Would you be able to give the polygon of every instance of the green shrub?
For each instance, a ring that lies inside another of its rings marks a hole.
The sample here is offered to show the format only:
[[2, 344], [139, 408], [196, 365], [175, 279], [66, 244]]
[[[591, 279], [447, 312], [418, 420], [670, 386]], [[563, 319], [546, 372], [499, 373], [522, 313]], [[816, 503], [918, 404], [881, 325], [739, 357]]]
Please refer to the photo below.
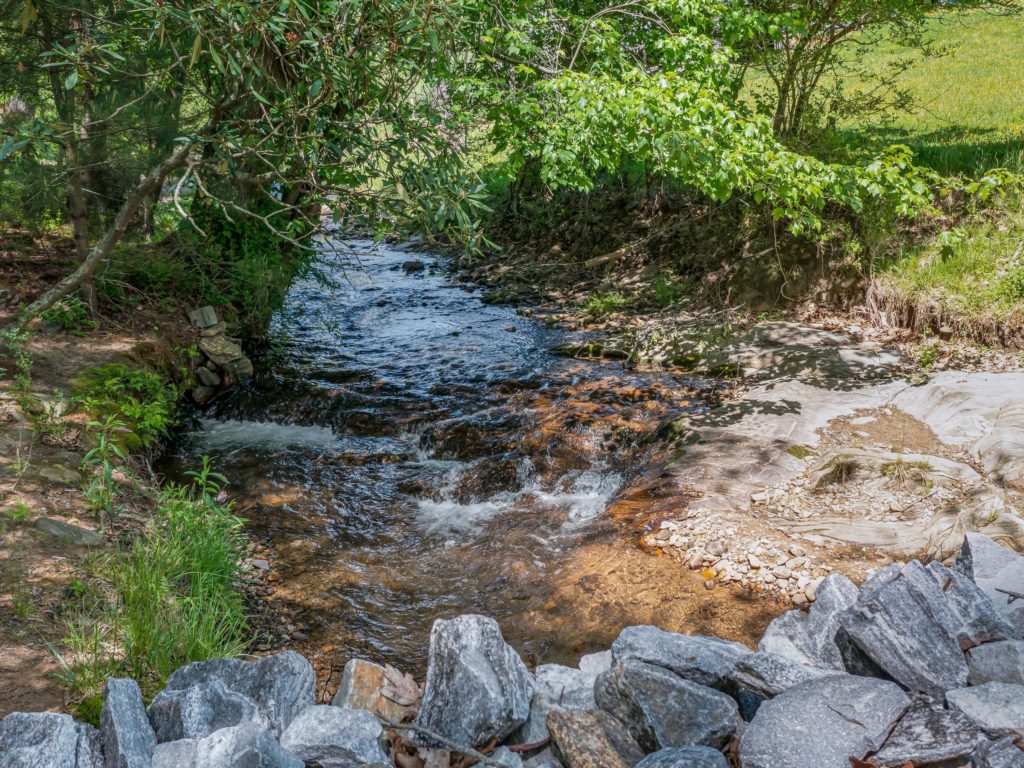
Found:
[[159, 439], [166, 436], [173, 425], [180, 395], [176, 387], [160, 375], [151, 371], [131, 368], [121, 364], [113, 363], [88, 369], [82, 377], [76, 392], [84, 410], [101, 423], [113, 419], [123, 422], [126, 428], [125, 447], [131, 450], [150, 447]]
[[56, 303], [53, 307], [41, 313], [42, 320], [49, 326], [65, 331], [76, 333], [97, 328], [97, 324], [92, 316], [88, 306], [77, 296], [69, 296]]
[[617, 292], [608, 292], [592, 295], [583, 305], [583, 310], [588, 314], [595, 317], [603, 316], [624, 308], [629, 304], [629, 300], [622, 294]]

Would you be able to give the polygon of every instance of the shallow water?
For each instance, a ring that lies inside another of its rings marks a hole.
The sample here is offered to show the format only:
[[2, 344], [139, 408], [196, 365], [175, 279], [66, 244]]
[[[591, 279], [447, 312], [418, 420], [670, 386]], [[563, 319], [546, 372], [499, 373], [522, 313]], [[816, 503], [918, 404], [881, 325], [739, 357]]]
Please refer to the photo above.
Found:
[[[703, 408], [712, 389], [662, 371], [626, 371], [620, 363], [571, 361], [548, 351], [571, 338], [509, 307], [485, 305], [477, 291], [451, 281], [438, 258], [359, 241], [351, 243], [360, 265], [333, 274], [332, 286], [300, 281], [273, 325], [273, 344], [257, 361], [256, 379], [215, 402], [162, 468], [173, 478], [208, 454], [231, 481], [228, 491], [252, 532], [271, 547], [279, 580], [276, 596], [307, 629], [308, 644], [334, 646], [342, 652], [421, 669], [433, 619], [473, 611], [496, 617], [510, 642], [533, 661], [564, 659], [611, 640], [625, 624], [653, 620], [666, 598], [634, 599], [596, 578], [616, 574], [623, 583], [642, 576], [633, 541], [644, 522], [644, 505], [631, 501], [626, 516], [609, 514], [608, 505], [628, 491], [655, 451], [654, 430], [672, 416]], [[425, 270], [406, 273], [401, 264], [413, 260], [426, 262]]]

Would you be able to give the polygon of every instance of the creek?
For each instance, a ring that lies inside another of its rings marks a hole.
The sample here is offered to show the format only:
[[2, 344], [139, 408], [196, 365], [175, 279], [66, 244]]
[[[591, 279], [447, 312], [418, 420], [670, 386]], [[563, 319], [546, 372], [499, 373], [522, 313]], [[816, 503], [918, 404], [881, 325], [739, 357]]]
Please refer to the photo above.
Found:
[[623, 626], [666, 619], [700, 629], [699, 608], [674, 606], [697, 576], [638, 551], [639, 534], [665, 505], [679, 509], [685, 498], [652, 500], [638, 485], [658, 450], [657, 429], [669, 419], [706, 408], [717, 387], [656, 370], [627, 370], [622, 363], [571, 360], [549, 351], [581, 338], [506, 306], [487, 305], [478, 289], [454, 281], [443, 258], [364, 241], [350, 241], [351, 257], [324, 281], [303, 281], [294, 285], [273, 324], [270, 345], [256, 357], [255, 379], [212, 404], [161, 467], [173, 479], [208, 455], [230, 480], [229, 493], [252, 535], [271, 549], [278, 579], [273, 597], [303, 629], [300, 644], [422, 669], [430, 626], [436, 618], [474, 611], [496, 617], [509, 641], [534, 662], [564, 660], [609, 643]]

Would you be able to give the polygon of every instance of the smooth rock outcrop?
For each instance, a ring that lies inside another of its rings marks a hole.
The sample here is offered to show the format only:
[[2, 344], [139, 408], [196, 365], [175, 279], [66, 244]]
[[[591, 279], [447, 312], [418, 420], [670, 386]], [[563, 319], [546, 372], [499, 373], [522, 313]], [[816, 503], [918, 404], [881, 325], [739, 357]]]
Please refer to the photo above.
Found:
[[1024, 685], [1024, 641], [1012, 640], [985, 644], [972, 649], [968, 655], [968, 680], [971, 685], [980, 685], [987, 682], [1003, 682]]
[[806, 614], [801, 611], [790, 611], [775, 619], [766, 630], [759, 644], [759, 650], [788, 658], [799, 663], [835, 670], [844, 670], [843, 654], [835, 638], [840, 627], [839, 615], [854, 605], [859, 593], [858, 588], [846, 577], [840, 574], [832, 574], [825, 578], [816, 589], [815, 600]]
[[946, 602], [944, 593], [931, 574], [916, 560], [901, 567], [895, 564], [877, 572], [863, 584], [856, 604], [839, 615], [840, 625], [860, 650], [895, 680], [911, 690], [935, 696], [967, 684], [967, 665], [956, 634], [957, 620]]
[[719, 687], [728, 677], [738, 660], [752, 652], [741, 644], [712, 637], [692, 636], [668, 632], [652, 626], [633, 626], [623, 630], [614, 642], [611, 651], [616, 663], [632, 659], [667, 669], [681, 677], [701, 685]]
[[156, 737], [147, 716], [140, 688], [134, 680], [129, 678], [108, 678], [104, 690], [104, 702], [100, 717], [100, 729], [106, 768], [150, 768], [156, 743]]
[[1013, 624], [1016, 639], [1024, 639], [1024, 600], [1014, 600], [1002, 590], [1020, 593], [1024, 584], [1024, 557], [982, 534], [967, 533], [956, 559], [955, 569], [969, 576], [992, 600], [995, 606]]
[[[498, 625], [493, 619], [477, 615], [463, 615], [450, 620], [437, 620], [432, 627], [424, 692], [416, 723], [460, 744], [478, 747], [495, 737], [500, 742], [528, 719], [535, 686], [533, 679], [520, 657], [504, 640]], [[421, 746], [432, 747], [442, 746], [417, 733], [416, 740]]]
[[622, 724], [604, 711], [596, 710], [569, 711], [555, 709], [548, 713], [547, 724], [555, 754], [566, 768], [630, 768], [643, 758], [644, 752]]
[[683, 748], [666, 748], [648, 755], [633, 768], [729, 768], [729, 763], [721, 752], [707, 747], [685, 747]]
[[347, 709], [334, 706], [316, 705], [306, 709], [295, 718], [281, 736], [280, 742], [282, 747], [306, 762], [318, 764], [323, 768], [359, 768], [364, 765], [377, 763], [390, 764], [382, 745], [383, 729], [376, 717], [366, 710]]
[[892, 729], [910, 706], [910, 698], [893, 682], [839, 674], [831, 677], [810, 681], [789, 689], [775, 698], [763, 703], [740, 739], [739, 757], [742, 768], [850, 768], [850, 757], [862, 758], [881, 747]]
[[924, 701], [916, 701], [896, 726], [883, 747], [872, 759], [882, 766], [896, 766], [929, 764], [965, 757], [971, 754], [983, 739], [977, 726], [959, 711], [946, 709]]
[[228, 689], [220, 679], [213, 679], [208, 682], [196, 684], [181, 691], [161, 691], [152, 701], [147, 712], [159, 743], [182, 739], [200, 739], [222, 728], [234, 726], [249, 722], [267, 724], [255, 703], [248, 696]]
[[598, 706], [624, 724], [639, 744], [649, 752], [668, 747], [705, 746], [721, 749], [743, 725], [736, 702], [726, 694], [683, 678], [665, 668], [630, 658], [618, 662], [607, 672], [600, 674], [595, 685], [595, 696]]
[[559, 665], [548, 664], [538, 666], [534, 671], [535, 691], [530, 707], [529, 719], [516, 733], [514, 741], [527, 744], [543, 741], [549, 735], [546, 723], [547, 715], [552, 709], [579, 710], [594, 709], [596, 705], [594, 694], [594, 684], [598, 674]]
[[1013, 625], [996, 607], [989, 596], [969, 578], [934, 561], [928, 564], [927, 568], [936, 580], [945, 595], [946, 601], [956, 621], [956, 635], [961, 648], [965, 650], [986, 643], [1013, 638], [1015, 631]]
[[[189, 664], [172, 673], [161, 696], [169, 699], [178, 696], [184, 698], [188, 689], [216, 681], [222, 683], [224, 689], [241, 694], [251, 700], [259, 711], [260, 720], [276, 739], [297, 715], [312, 704], [315, 688], [315, 674], [309, 662], [298, 653], [287, 651], [251, 661], [236, 659], [215, 659]], [[210, 694], [218, 696], [220, 689], [212, 688]]]
[[4, 768], [100, 768], [103, 764], [99, 736], [95, 729], [85, 724], [76, 723], [70, 715], [54, 713], [31, 713], [17, 712], [7, 715], [0, 723], [0, 765]]
[[1011, 735], [1024, 737], [1024, 686], [998, 682], [990, 682], [981, 685], [949, 691], [945, 696], [949, 705], [959, 710], [989, 735], [995, 737]]
[[153, 768], [305, 768], [304, 762], [281, 747], [268, 731], [255, 724], [246, 724], [222, 729], [200, 740], [187, 739], [158, 745], [154, 753]]

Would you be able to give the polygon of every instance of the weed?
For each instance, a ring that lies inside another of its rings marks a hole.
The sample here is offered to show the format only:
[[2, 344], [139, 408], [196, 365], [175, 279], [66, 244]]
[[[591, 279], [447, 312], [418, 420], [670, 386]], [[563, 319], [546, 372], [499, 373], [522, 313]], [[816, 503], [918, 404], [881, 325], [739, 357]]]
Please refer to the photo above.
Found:
[[77, 435], [70, 423], [63, 417], [67, 410], [67, 402], [62, 391], [58, 391], [54, 398], [44, 403], [42, 410], [35, 419], [34, 428], [44, 442], [54, 445], [62, 446], [76, 439]]
[[35, 612], [35, 606], [30, 593], [27, 589], [16, 589], [12, 596], [12, 606], [14, 613], [18, 618], [25, 619], [31, 617]]
[[23, 501], [17, 501], [9, 508], [6, 511], [7, 516], [14, 522], [22, 522], [28, 519], [32, 513], [31, 507]]
[[881, 473], [899, 487], [908, 487], [912, 485], [918, 485], [927, 489], [931, 487], [932, 481], [924, 474], [931, 468], [927, 461], [906, 461], [899, 457], [896, 461], [884, 463], [881, 468]]
[[130, 450], [150, 447], [159, 439], [165, 436], [173, 424], [179, 397], [177, 389], [158, 374], [151, 371], [133, 369], [120, 364], [110, 364], [86, 370], [76, 391], [84, 409], [99, 421], [114, 418], [122, 422], [125, 429], [119, 436], [124, 447]]
[[658, 275], [653, 282], [654, 300], [657, 306], [663, 309], [671, 306], [679, 300], [680, 296], [677, 288], [670, 278], [663, 275]]
[[786, 453], [798, 459], [805, 459], [815, 454], [815, 450], [805, 445], [795, 444], [790, 446], [786, 449]]
[[600, 317], [622, 309], [629, 305], [629, 301], [623, 294], [616, 292], [609, 292], [591, 295], [581, 307], [589, 316]]
[[15, 371], [12, 375], [15, 391], [26, 392], [31, 388], [31, 373], [33, 358], [28, 346], [29, 335], [27, 331], [19, 331], [12, 329], [0, 333], [0, 352], [9, 356], [13, 362]]
[[939, 358], [941, 354], [941, 348], [936, 344], [922, 345], [913, 356], [914, 363], [917, 368], [921, 370], [927, 370], [931, 368]]
[[88, 306], [77, 296], [69, 296], [58, 302], [52, 307], [41, 314], [41, 318], [47, 325], [61, 330], [78, 334], [86, 330], [96, 329], [97, 324], [93, 318]]
[[127, 457], [113, 439], [114, 435], [125, 430], [125, 424], [114, 416], [108, 416], [105, 422], [90, 422], [88, 426], [97, 432], [97, 445], [85, 454], [81, 467], [91, 473], [93, 478], [84, 493], [93, 511], [103, 511], [109, 516], [113, 515], [117, 491], [113, 475], [115, 462], [123, 463]]

